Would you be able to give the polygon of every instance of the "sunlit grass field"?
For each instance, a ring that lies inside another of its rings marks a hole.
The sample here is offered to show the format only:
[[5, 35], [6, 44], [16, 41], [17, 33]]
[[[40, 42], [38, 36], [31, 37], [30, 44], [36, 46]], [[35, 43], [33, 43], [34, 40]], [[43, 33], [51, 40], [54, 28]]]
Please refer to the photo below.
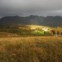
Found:
[[62, 37], [54, 36], [31, 36], [25, 37], [27, 36], [23, 37], [3, 37], [5, 38], [1, 37], [0, 40], [0, 62], [62, 62]]

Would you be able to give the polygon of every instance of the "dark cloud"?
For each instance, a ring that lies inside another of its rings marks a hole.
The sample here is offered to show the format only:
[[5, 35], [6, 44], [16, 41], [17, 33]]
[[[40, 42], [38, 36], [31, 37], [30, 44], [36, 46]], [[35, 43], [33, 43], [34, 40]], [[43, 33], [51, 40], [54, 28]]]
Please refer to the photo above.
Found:
[[58, 15], [62, 16], [62, 0], [0, 0], [0, 16], [4, 16], [17, 15], [23, 16], [30, 15], [40, 15], [42, 16], [55, 15], [53, 16]]

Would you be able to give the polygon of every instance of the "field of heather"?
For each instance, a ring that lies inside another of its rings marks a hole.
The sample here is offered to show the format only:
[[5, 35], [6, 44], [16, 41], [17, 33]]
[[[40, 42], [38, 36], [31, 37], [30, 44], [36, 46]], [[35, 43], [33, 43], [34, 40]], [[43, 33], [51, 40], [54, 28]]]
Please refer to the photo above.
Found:
[[62, 37], [54, 36], [32, 36], [30, 37], [3, 37], [5, 38], [1, 37], [0, 40], [0, 62], [62, 62]]

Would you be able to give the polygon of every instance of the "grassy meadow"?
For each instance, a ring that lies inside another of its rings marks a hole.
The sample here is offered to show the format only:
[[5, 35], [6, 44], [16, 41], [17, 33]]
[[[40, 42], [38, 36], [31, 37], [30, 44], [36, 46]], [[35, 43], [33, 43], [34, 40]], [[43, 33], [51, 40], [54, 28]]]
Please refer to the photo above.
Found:
[[62, 37], [54, 36], [29, 36], [31, 37], [28, 36], [26, 37], [1, 37], [0, 40], [0, 62], [62, 62]]

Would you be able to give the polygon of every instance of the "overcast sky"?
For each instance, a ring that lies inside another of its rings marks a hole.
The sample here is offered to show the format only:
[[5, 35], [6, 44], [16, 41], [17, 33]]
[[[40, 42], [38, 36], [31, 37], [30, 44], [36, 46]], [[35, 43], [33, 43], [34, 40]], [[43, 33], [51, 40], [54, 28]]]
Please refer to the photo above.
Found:
[[0, 17], [7, 16], [12, 16], [16, 15], [23, 16], [34, 15], [47, 16], [58, 16], [56, 15], [61, 16], [62, 16], [62, 0], [0, 0]]

